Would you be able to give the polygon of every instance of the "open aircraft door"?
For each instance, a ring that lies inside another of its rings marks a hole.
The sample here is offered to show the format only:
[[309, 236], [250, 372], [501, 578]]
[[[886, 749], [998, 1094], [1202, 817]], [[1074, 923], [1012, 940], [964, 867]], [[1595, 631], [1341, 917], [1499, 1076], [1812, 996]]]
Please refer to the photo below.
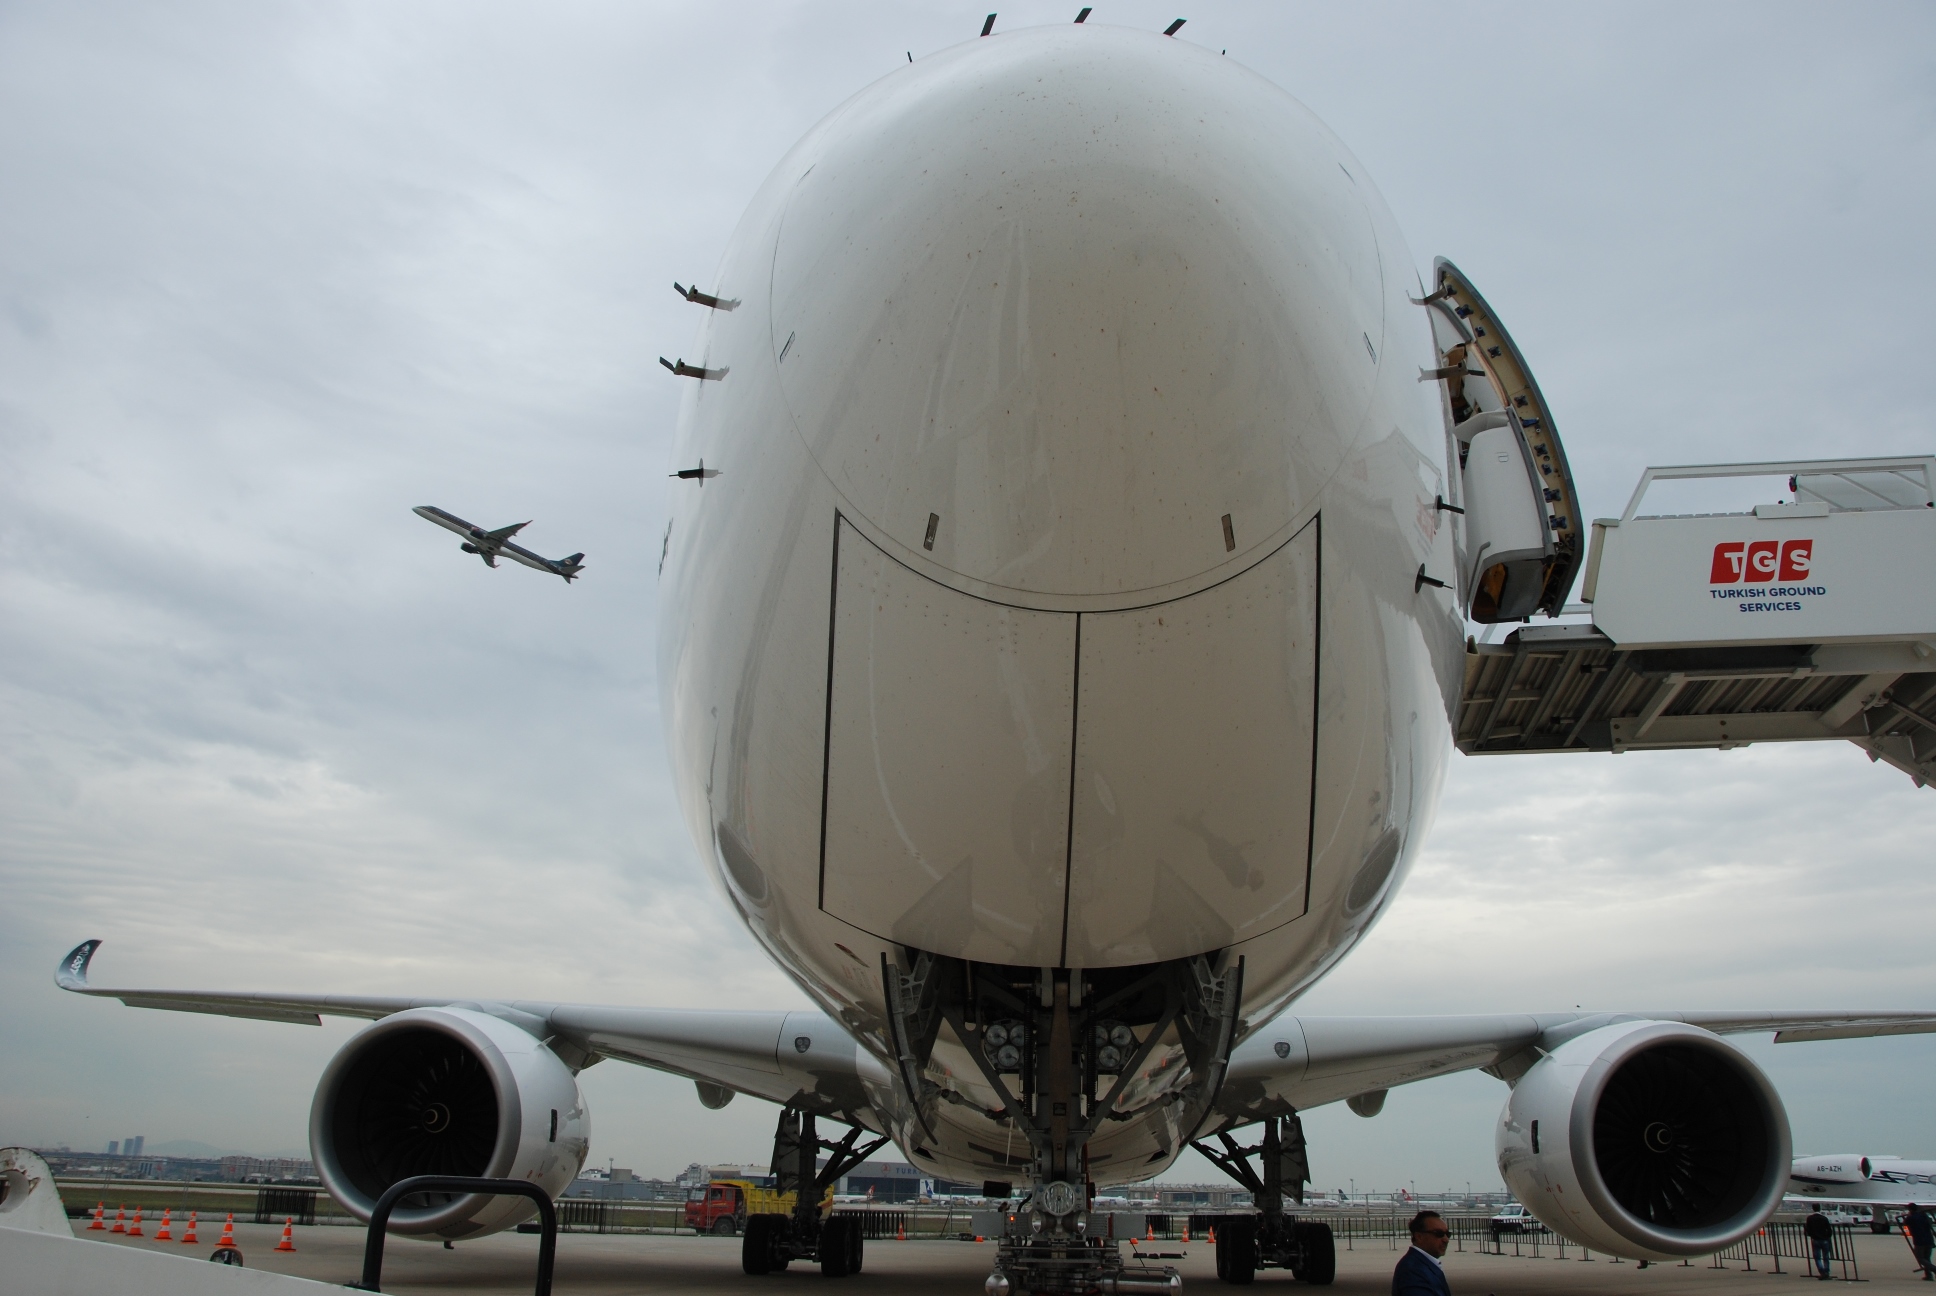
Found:
[[[1441, 383], [1454, 499], [1440, 504], [1457, 514], [1458, 599], [1470, 621], [1488, 625], [1526, 621], [1495, 643], [1490, 631], [1470, 637], [1454, 738], [1466, 754], [1727, 747], [1773, 741], [1847, 740], [1924, 785], [1936, 780], [1936, 457], [1801, 461], [1648, 468], [1623, 516], [1586, 525], [1549, 408], [1521, 355], [1487, 303], [1451, 263], [1440, 258], [1432, 291], [1419, 302], [1429, 311], [1439, 365], [1420, 376]], [[1655, 482], [1758, 477], [1785, 481], [1789, 498], [1735, 512], [1641, 513], [1642, 503]], [[1584, 564], [1583, 605], [1564, 603]]]
[[1421, 372], [1421, 380], [1438, 380], [1448, 435], [1449, 477], [1458, 496], [1442, 504], [1463, 514], [1463, 527], [1457, 527], [1458, 599], [1468, 618], [1481, 623], [1516, 621], [1538, 612], [1558, 615], [1583, 559], [1579, 503], [1564, 452], [1545, 401], [1520, 352], [1487, 303], [1450, 261], [1438, 258], [1433, 289], [1419, 303], [1429, 311], [1439, 367]]

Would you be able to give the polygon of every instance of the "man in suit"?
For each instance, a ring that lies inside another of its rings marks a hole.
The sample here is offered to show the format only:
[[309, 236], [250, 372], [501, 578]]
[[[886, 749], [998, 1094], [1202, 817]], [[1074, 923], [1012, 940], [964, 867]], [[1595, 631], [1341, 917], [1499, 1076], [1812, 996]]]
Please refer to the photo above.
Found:
[[1448, 1247], [1450, 1231], [1442, 1216], [1431, 1210], [1421, 1210], [1410, 1222], [1411, 1246], [1401, 1258], [1393, 1273], [1392, 1296], [1450, 1296], [1450, 1289], [1442, 1268], [1442, 1258]]

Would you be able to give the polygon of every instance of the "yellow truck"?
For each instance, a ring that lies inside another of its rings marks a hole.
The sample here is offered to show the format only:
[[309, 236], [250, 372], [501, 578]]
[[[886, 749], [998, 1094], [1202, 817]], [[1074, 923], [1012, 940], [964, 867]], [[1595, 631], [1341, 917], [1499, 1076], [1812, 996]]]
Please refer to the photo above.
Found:
[[[797, 1199], [797, 1193], [779, 1193], [751, 1179], [716, 1179], [706, 1185], [690, 1189], [685, 1210], [685, 1224], [697, 1232], [731, 1236], [744, 1230], [747, 1216], [762, 1214], [791, 1215]], [[834, 1188], [829, 1184], [820, 1204], [823, 1215], [831, 1208]]]

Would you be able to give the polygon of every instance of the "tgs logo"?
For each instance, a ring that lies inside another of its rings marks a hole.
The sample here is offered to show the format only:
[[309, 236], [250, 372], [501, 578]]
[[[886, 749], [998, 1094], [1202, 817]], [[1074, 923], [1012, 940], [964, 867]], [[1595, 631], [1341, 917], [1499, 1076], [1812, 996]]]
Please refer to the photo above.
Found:
[[1813, 543], [1810, 538], [1782, 541], [1771, 540], [1724, 542], [1714, 546], [1709, 584], [1763, 583], [1777, 579], [1785, 582], [1806, 580], [1810, 573]]

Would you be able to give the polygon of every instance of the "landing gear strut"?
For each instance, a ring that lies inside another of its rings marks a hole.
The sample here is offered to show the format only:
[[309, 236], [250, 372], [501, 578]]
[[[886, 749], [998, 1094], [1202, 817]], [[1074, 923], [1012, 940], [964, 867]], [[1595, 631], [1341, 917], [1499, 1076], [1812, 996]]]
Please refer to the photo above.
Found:
[[1226, 1131], [1216, 1135], [1221, 1147], [1196, 1139], [1191, 1145], [1251, 1192], [1259, 1213], [1253, 1216], [1236, 1216], [1224, 1221], [1217, 1235], [1216, 1262], [1218, 1278], [1235, 1285], [1251, 1284], [1258, 1268], [1289, 1268], [1297, 1281], [1328, 1286], [1335, 1278], [1335, 1251], [1331, 1228], [1324, 1223], [1302, 1222], [1283, 1210], [1287, 1189], [1301, 1205], [1304, 1185], [1309, 1179], [1306, 1145], [1299, 1117], [1293, 1114], [1265, 1119], [1259, 1144], [1241, 1147]]
[[927, 1080], [928, 1059], [941, 1025], [948, 1025], [1002, 1105], [983, 1114], [1027, 1137], [1030, 1157], [1007, 1164], [1028, 1171], [1029, 1185], [1002, 1238], [987, 1295], [1175, 1292], [1181, 1283], [1173, 1269], [1126, 1269], [1118, 1242], [1089, 1235], [1088, 1212], [1093, 1193], [1086, 1147], [1159, 1046], [1181, 1047], [1190, 1077], [1166, 1098], [1180, 1106], [1180, 1125], [1193, 1129], [1208, 1115], [1225, 1073], [1241, 998], [1242, 960], [1199, 956], [1131, 969], [1016, 968], [974, 963], [908, 950], [909, 964], [882, 966], [895, 1060], [924, 1128], [938, 1101], [961, 1101]]
[[[820, 1139], [814, 1113], [790, 1105], [782, 1109], [776, 1129], [772, 1169], [778, 1194], [796, 1193], [792, 1214], [748, 1214], [742, 1245], [742, 1268], [749, 1276], [783, 1270], [795, 1259], [818, 1261], [825, 1277], [841, 1277], [860, 1273], [864, 1249], [859, 1216], [820, 1214], [826, 1190], [889, 1141], [884, 1137], [868, 1137], [859, 1126], [851, 1127], [839, 1142]], [[822, 1150], [829, 1154], [825, 1167], [816, 1166]]]

